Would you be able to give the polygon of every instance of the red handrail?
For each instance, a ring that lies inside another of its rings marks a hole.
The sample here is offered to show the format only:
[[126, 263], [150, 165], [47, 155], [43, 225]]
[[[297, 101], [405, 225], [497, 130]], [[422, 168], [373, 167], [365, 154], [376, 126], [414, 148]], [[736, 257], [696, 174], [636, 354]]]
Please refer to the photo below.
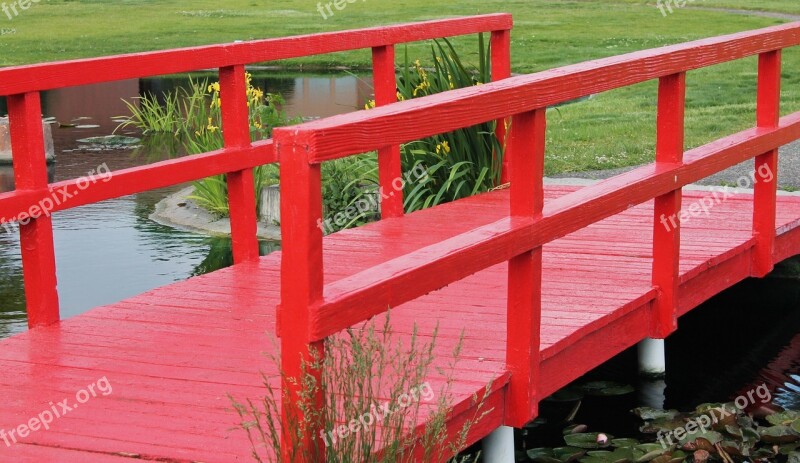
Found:
[[[233, 98], [223, 106], [224, 149], [112, 172], [112, 176], [88, 189], [80, 188], [85, 179], [74, 179], [48, 184], [42, 139], [40, 96], [41, 91], [81, 85], [215, 68], [219, 68], [221, 95], [245, 94], [245, 65], [277, 60], [372, 47], [376, 74], [375, 91], [380, 104], [392, 103], [395, 93], [394, 70], [394, 46], [401, 43], [491, 31], [493, 38], [505, 36], [513, 24], [509, 14], [491, 14], [380, 27], [105, 57], [12, 67], [0, 69], [0, 96], [8, 96], [10, 123], [16, 191], [0, 194], [0, 217], [16, 219], [30, 214], [31, 221], [20, 225], [23, 267], [29, 326], [47, 325], [59, 321], [59, 312], [54, 252], [50, 214], [67, 209], [225, 173], [228, 179], [234, 259], [237, 263], [258, 258], [252, 167], [278, 162], [271, 139], [250, 143], [245, 99]], [[393, 148], [390, 155], [381, 157], [379, 167], [382, 177], [392, 179], [400, 172], [398, 148]], [[496, 63], [509, 63], [508, 48], [500, 47], [492, 52]], [[402, 210], [402, 197], [398, 196], [384, 210], [396, 216]], [[56, 203], [45, 209], [39, 205], [55, 196], [70, 200]]]
[[[757, 156], [756, 167], [768, 166], [775, 173], [777, 148], [800, 138], [800, 112], [779, 119], [780, 50], [800, 44], [800, 23], [779, 26], [607, 58], [416, 99], [369, 111], [337, 116], [275, 131], [275, 148], [281, 157], [281, 175], [296, 180], [282, 190], [282, 223], [284, 238], [281, 323], [298, 336], [282, 340], [284, 370], [299, 373], [299, 364], [311, 349], [319, 349], [327, 336], [501, 262], [509, 261], [507, 367], [512, 374], [507, 397], [506, 424], [519, 427], [536, 416], [541, 312], [542, 245], [649, 200], [655, 199], [653, 286], [658, 289], [652, 318], [651, 337], [664, 337], [676, 329], [680, 227], [665, 229], [658, 218], [681, 212], [681, 190], [685, 185]], [[513, 117], [508, 161], [511, 165], [510, 211], [508, 217], [325, 285], [322, 267], [322, 232], [315, 226], [321, 214], [320, 162], [371, 151], [489, 121]], [[543, 204], [543, 180], [545, 108], [583, 96], [659, 78], [658, 130], [655, 162]], [[759, 54], [758, 126], [684, 152], [685, 72], [743, 58]], [[761, 275], [772, 267], [775, 232], [776, 182], [761, 182], [755, 193], [754, 234], [756, 241], [752, 274]]]

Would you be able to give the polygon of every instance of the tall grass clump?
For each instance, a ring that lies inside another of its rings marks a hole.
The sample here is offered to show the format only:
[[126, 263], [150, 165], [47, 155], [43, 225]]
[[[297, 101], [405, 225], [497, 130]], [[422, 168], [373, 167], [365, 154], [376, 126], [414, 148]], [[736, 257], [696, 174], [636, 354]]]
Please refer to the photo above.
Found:
[[[221, 110], [220, 83], [206, 80], [197, 81], [190, 79], [188, 87], [165, 93], [162, 104], [156, 95], [148, 94], [138, 98], [139, 105], [125, 100], [131, 115], [117, 129], [131, 126], [140, 129], [146, 137], [159, 137], [166, 134], [179, 138], [187, 154], [196, 154], [221, 149], [224, 143]], [[291, 119], [279, 108], [283, 102], [281, 95], [265, 93], [252, 85], [252, 77], [248, 72], [246, 93], [251, 141], [269, 138], [274, 128], [298, 122], [297, 118]], [[219, 216], [229, 216], [227, 179], [223, 174], [193, 182], [195, 190], [191, 198], [202, 207]], [[278, 183], [278, 169], [276, 165], [265, 165], [254, 168], [256, 207], [260, 210], [261, 188]]]
[[[460, 354], [461, 342], [453, 349], [453, 362], [442, 368], [434, 366], [435, 331], [430, 341], [424, 341], [418, 334], [416, 328], [410, 338], [400, 339], [392, 330], [387, 316], [386, 323], [376, 327], [375, 322], [368, 322], [360, 329], [350, 329], [326, 341], [324, 359], [315, 354], [303, 367], [302, 378], [287, 379], [302, 386], [298, 402], [302, 417], [289, 416], [287, 434], [292, 442], [300, 442], [312, 427], [310, 423], [324, 423], [325, 441], [316, 440], [312, 449], [281, 448], [281, 415], [279, 378], [264, 377], [266, 393], [262, 399], [233, 402], [241, 420], [241, 426], [250, 438], [253, 458], [260, 463], [280, 462], [284, 458], [331, 463], [390, 463], [415, 461], [412, 456], [422, 457], [422, 461], [466, 461], [455, 457], [466, 443], [468, 431], [484, 416], [482, 397], [473, 397], [478, 411], [452, 439], [447, 437], [446, 420], [452, 404], [451, 386], [454, 369]], [[362, 424], [359, 429], [343, 438], [332, 438], [329, 432], [353, 420]], [[309, 406], [322, 387], [325, 405], [321, 410]], [[431, 385], [433, 376], [446, 379], [437, 391]], [[375, 413], [384, 404], [388, 404], [394, 412], [387, 414]], [[426, 424], [422, 430], [415, 427], [424, 417]], [[321, 371], [318, 383], [311, 371]], [[401, 401], [403, 397], [417, 399]]]
[[[410, 172], [420, 163], [424, 165], [428, 174], [414, 182], [409, 182], [404, 188], [406, 212], [410, 212], [477, 194], [498, 186], [501, 174], [503, 148], [495, 135], [496, 122], [488, 122], [402, 145], [403, 171]], [[397, 80], [398, 100], [407, 100], [455, 89], [479, 85], [491, 81], [491, 59], [490, 50], [481, 33], [478, 42], [477, 66], [466, 66], [448, 39], [436, 40], [431, 46], [432, 68], [425, 69], [418, 59], [411, 64], [406, 50], [404, 63]]]

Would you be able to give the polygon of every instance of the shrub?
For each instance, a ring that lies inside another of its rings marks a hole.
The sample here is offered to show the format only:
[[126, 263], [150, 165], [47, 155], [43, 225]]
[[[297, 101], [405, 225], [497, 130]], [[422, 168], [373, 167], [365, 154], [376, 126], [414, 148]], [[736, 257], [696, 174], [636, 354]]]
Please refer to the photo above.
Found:
[[[241, 420], [240, 424], [250, 439], [254, 458], [259, 462], [279, 462], [288, 452], [292, 462], [302, 455], [306, 460], [334, 463], [408, 462], [415, 450], [424, 456], [423, 461], [450, 459], [464, 446], [468, 430], [485, 415], [481, 398], [474, 397], [478, 412], [464, 426], [453, 442], [447, 442], [445, 420], [450, 410], [452, 375], [460, 354], [461, 342], [453, 350], [453, 363], [443, 370], [436, 370], [433, 366], [436, 332], [429, 342], [422, 342], [415, 329], [407, 345], [395, 337], [387, 317], [386, 322], [377, 328], [373, 322], [368, 322], [360, 329], [350, 329], [325, 341], [325, 359], [316, 356], [304, 366], [303, 377], [287, 379], [302, 385], [299, 403], [304, 415], [302, 419], [290, 417], [288, 434], [293, 437], [291, 442], [299, 442], [314, 421], [324, 423], [324, 432], [335, 429], [339, 424], [370, 415], [378, 425], [362, 426], [358, 432], [336, 440], [328, 438], [323, 446], [327, 457], [321, 458], [322, 448], [315, 447], [306, 452], [297, 448], [281, 449], [281, 411], [279, 405], [280, 388], [275, 385], [276, 378], [263, 377], [267, 393], [262, 399], [243, 403], [231, 399]], [[394, 406], [395, 412], [383, 415], [373, 412], [379, 402], [391, 400], [393, 406], [399, 397], [413, 395], [415, 390], [418, 397], [431, 401], [413, 400], [406, 408]], [[321, 410], [308, 407], [321, 386], [324, 392], [325, 407]], [[429, 377], [435, 373], [446, 377], [445, 385], [437, 391], [430, 386]], [[427, 425], [421, 436], [409, 432], [423, 416], [427, 417]], [[315, 379], [312, 371], [321, 371], [321, 385]], [[273, 357], [272, 361], [280, 366], [280, 359]], [[378, 457], [374, 454], [380, 449], [384, 450]]]

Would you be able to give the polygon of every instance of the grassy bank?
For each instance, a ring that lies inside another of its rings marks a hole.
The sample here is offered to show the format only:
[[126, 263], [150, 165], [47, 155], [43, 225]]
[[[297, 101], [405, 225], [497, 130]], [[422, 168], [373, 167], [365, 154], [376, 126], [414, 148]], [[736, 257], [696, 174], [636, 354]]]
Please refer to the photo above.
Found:
[[[515, 28], [512, 39], [513, 71], [532, 72], [572, 63], [711, 36], [779, 24], [781, 20], [683, 7], [664, 17], [652, 1], [488, 0], [433, 3], [421, 0], [400, 0], [378, 4], [378, 0], [348, 3], [345, 9], [324, 20], [314, 0], [227, 0], [223, 3], [203, 0], [184, 2], [161, 0], [121, 0], [112, 2], [97, 0], [42, 0], [12, 19], [0, 15], [0, 26], [6, 35], [0, 36], [0, 66], [149, 50], [335, 30], [452, 16], [506, 11], [515, 15]], [[652, 160], [655, 119], [655, 84], [649, 83], [596, 96], [588, 100], [551, 111], [547, 170], [551, 173], [617, 167]], [[755, 85], [755, 59], [690, 73], [687, 121], [688, 143], [691, 147], [750, 126], [753, 120]], [[800, 14], [800, 4], [777, 0], [754, 3], [741, 0], [695, 0], [693, 6], [767, 10]], [[800, 67], [800, 51], [786, 52], [784, 112], [800, 110], [800, 73], [791, 71]], [[290, 61], [289, 66], [366, 66], [369, 62], [369, 53], [360, 51]], [[409, 51], [410, 56], [423, 58], [429, 54], [428, 44], [414, 44]], [[466, 53], [474, 49], [474, 38], [465, 38], [456, 42]]]

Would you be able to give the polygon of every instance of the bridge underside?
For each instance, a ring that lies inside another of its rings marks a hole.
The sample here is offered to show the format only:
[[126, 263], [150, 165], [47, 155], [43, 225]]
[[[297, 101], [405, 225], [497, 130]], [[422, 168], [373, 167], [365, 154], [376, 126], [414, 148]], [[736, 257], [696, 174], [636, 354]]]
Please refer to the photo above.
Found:
[[[114, 392], [93, 398], [50, 424], [48, 430], [34, 431], [10, 447], [0, 441], [0, 460], [19, 462], [123, 462], [135, 457], [162, 461], [243, 462], [251, 460], [249, 444], [228, 399], [229, 394], [241, 400], [264, 396], [260, 370], [277, 381], [276, 368], [263, 352], [274, 349], [275, 309], [279, 295], [279, 253], [273, 253], [256, 263], [239, 265], [155, 290], [47, 327], [34, 330], [0, 341], [0, 397], [5, 398], [0, 413], [0, 429], [13, 430], [65, 398], [75, 404], [75, 393], [105, 376]], [[541, 395], [552, 393], [647, 336], [654, 291], [651, 284], [653, 207], [651, 202], [598, 223], [544, 247]], [[504, 365], [506, 322], [506, 264], [501, 264], [393, 310], [392, 326], [401, 336], [409, 336], [415, 323], [426, 337], [438, 323], [437, 361], [446, 365], [461, 331], [465, 333], [464, 349], [455, 376], [453, 391], [456, 407], [453, 428], [472, 410], [472, 396], [493, 381], [493, 391], [484, 406], [492, 411], [473, 429], [472, 440], [478, 439], [502, 423], [508, 374]], [[326, 280], [333, 281], [500, 218], [508, 211], [508, 191], [497, 191], [396, 219], [391, 219], [324, 238]], [[736, 194], [683, 224], [680, 311], [685, 313], [713, 295], [749, 276], [752, 241], [752, 195]], [[782, 196], [778, 199], [778, 232], [775, 261], [800, 253], [800, 197]], [[684, 210], [713, 194], [706, 191], [685, 191]], [[547, 200], [575, 191], [577, 187], [547, 186]], [[430, 378], [436, 391], [443, 379]]]

